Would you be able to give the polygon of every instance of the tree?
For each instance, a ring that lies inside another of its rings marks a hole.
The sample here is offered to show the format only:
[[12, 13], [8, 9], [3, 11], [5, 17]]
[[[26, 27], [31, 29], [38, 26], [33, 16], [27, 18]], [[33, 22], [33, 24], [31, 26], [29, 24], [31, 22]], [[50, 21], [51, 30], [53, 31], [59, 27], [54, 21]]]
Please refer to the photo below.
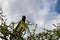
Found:
[[[15, 22], [12, 21], [10, 24], [11, 25], [7, 25], [6, 21], [8, 20], [6, 19], [5, 18], [5, 17], [1, 11], [0, 16], [0, 22], [1, 20], [0, 31], [1, 35], [2, 35], [4, 36], [0, 36], [1, 39], [8, 40], [11, 39], [9, 40], [25, 40], [27, 38], [22, 37], [26, 34], [26, 30], [24, 30], [25, 33], [20, 34], [16, 34], [16, 31], [14, 34], [14, 28]], [[35, 34], [35, 32], [36, 26], [34, 30], [33, 29], [33, 34]], [[34, 25], [35, 23], [31, 24], [26, 24], [29, 25]], [[30, 32], [29, 28], [28, 27], [28, 32]], [[29, 21], [28, 20], [28, 22], [29, 22]], [[8, 39], [8, 38], [9, 38], [9, 39]]]
[[[11, 25], [7, 25], [6, 21], [8, 20], [6, 19], [5, 18], [5, 17], [1, 11], [0, 16], [0, 22], [1, 20], [0, 25], [0, 35], [1, 33], [0, 38], [3, 40], [3, 39], [6, 40], [46, 40], [44, 39], [49, 40], [59, 40], [60, 38], [60, 23], [57, 23], [57, 25], [53, 24], [54, 27], [56, 27], [56, 29], [50, 30], [48, 30], [44, 28], [43, 30], [46, 30], [44, 32], [36, 34], [35, 31], [36, 33], [37, 24], [36, 24], [32, 22], [33, 24], [28, 24], [31, 25], [36, 25], [32, 27], [36, 27], [32, 30], [32, 32], [29, 30], [24, 30], [22, 34], [18, 34], [14, 33], [14, 28], [15, 22], [12, 21], [10, 24]], [[24, 36], [25, 34], [28, 33], [29, 32], [29, 37], [28, 35], [25, 39]], [[28, 22], [30, 23], [30, 21]], [[28, 32], [27, 32], [27, 31], [28, 31]]]

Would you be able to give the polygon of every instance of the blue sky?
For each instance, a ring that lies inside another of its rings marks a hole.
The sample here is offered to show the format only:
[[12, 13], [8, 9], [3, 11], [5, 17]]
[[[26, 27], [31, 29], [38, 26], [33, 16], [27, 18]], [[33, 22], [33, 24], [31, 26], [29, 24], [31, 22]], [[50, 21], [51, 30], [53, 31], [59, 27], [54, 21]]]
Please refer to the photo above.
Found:
[[55, 10], [60, 13], [60, 0], [58, 0], [58, 1], [56, 5], [56, 9]]
[[7, 15], [8, 21], [7, 19], [7, 23], [9, 23], [13, 20], [14, 21], [19, 21], [20, 20], [22, 15], [25, 15], [27, 18], [27, 20], [32, 21], [38, 24], [38, 30], [36, 31], [41, 32], [39, 30], [42, 28], [52, 29], [56, 28], [51, 24], [55, 24], [60, 23], [60, 13], [59, 15], [60, 11], [59, 5], [60, 7], [59, 3], [60, 5], [60, 0], [0, 0], [0, 4], [2, 5], [2, 9], [3, 9], [5, 15]]

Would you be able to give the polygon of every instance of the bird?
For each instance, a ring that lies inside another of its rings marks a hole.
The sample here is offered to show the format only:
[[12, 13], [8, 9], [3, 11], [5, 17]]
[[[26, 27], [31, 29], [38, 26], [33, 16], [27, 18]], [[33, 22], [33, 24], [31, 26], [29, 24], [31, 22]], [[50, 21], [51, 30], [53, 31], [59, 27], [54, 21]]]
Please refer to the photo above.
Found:
[[15, 32], [18, 32], [19, 34], [23, 32], [24, 30], [28, 28], [28, 24], [27, 26], [28, 23], [26, 23], [26, 16], [22, 16], [22, 18], [18, 23], [15, 29]]

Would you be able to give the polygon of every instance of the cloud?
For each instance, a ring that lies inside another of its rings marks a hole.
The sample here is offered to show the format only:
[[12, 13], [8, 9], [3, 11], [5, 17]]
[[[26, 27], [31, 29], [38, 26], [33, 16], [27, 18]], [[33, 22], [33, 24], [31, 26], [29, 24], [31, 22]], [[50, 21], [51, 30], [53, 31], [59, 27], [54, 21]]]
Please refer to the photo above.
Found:
[[[5, 2], [3, 1], [3, 8], [6, 8], [4, 9], [5, 13], [8, 13], [7, 15], [8, 15], [8, 22], [11, 22], [13, 19], [14, 21], [18, 21], [21, 18], [22, 15], [26, 15], [28, 20], [32, 21], [36, 23], [39, 25], [39, 27], [43, 27], [44, 28], [45, 27], [45, 28], [48, 28], [48, 29], [55, 28], [52, 26], [52, 24], [57, 23], [57, 22], [60, 22], [59, 19], [60, 18], [60, 15], [57, 12], [55, 12], [55, 7], [56, 7], [57, 0], [6, 0]], [[50, 25], [51, 25], [51, 26]], [[49, 27], [48, 27], [49, 26]]]

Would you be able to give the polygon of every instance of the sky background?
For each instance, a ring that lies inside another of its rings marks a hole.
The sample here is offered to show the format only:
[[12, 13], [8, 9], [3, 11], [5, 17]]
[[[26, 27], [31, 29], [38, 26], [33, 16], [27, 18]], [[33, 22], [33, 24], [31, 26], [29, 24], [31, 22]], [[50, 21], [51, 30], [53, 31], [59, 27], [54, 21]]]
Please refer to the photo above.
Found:
[[7, 17], [8, 18], [7, 23], [10, 23], [12, 21], [16, 21], [16, 22], [20, 20], [22, 15], [25, 15], [27, 18], [27, 20], [32, 21], [38, 24], [38, 27], [37, 32], [41, 32], [39, 31], [43, 29], [40, 28], [52, 29], [56, 28], [51, 24], [55, 24], [60, 23], [60, 0], [0, 0], [0, 4], [4, 12], [4, 13]]
[[60, 12], [60, 0], [58, 0], [58, 1], [56, 5], [55, 12], [56, 10], [59, 14]]

